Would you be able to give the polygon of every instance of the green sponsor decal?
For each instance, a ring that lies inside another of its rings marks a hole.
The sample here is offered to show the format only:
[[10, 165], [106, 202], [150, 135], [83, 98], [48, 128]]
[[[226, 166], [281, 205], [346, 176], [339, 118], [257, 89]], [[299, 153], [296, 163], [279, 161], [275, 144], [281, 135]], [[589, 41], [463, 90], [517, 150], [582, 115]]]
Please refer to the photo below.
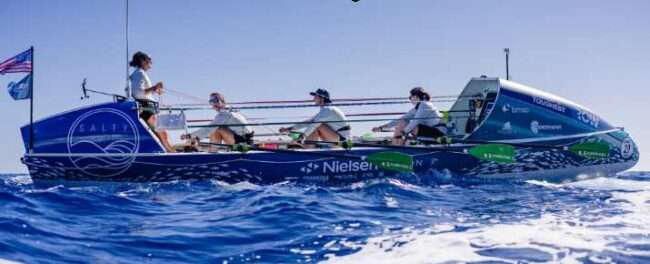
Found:
[[607, 158], [609, 155], [610, 145], [606, 143], [602, 142], [585, 142], [583, 143], [576, 144], [569, 147], [569, 151], [575, 154], [586, 158], [593, 159], [600, 159]]
[[373, 154], [367, 156], [367, 161], [377, 166], [382, 169], [393, 171], [402, 172], [413, 172], [413, 160], [411, 156], [398, 152], [388, 152], [381, 152]]
[[301, 138], [302, 134], [299, 132], [293, 132], [293, 131], [288, 134], [288, 135], [291, 139], [295, 140], [299, 140]]
[[492, 161], [500, 163], [514, 163], [515, 149], [512, 145], [498, 144], [486, 144], [473, 147], [469, 150], [469, 154], [479, 159], [484, 160]]

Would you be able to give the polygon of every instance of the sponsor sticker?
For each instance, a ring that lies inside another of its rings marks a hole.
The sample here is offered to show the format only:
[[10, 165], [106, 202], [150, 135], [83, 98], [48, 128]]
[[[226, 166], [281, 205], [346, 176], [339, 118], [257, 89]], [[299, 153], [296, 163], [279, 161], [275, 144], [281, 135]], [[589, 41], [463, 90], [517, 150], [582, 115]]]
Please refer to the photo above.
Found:
[[508, 103], [502, 106], [502, 112], [506, 113], [519, 114], [525, 114], [530, 113], [530, 108], [526, 107], [522, 107], [514, 106]]
[[628, 159], [633, 155], [634, 151], [634, 146], [633, 142], [630, 138], [626, 138], [626, 140], [625, 138], [621, 144], [620, 149], [621, 156], [625, 159]]
[[530, 124], [530, 129], [533, 134], [537, 134], [541, 132], [548, 131], [561, 131], [563, 128], [561, 124], [543, 124], [536, 120], [533, 120]]
[[562, 105], [543, 98], [537, 97], [533, 97], [533, 102], [538, 105], [557, 111], [557, 112], [566, 113], [567, 109], [566, 107]]
[[500, 130], [497, 131], [497, 133], [505, 135], [509, 135], [513, 134], [513, 129], [510, 121], [506, 122], [505, 122]]
[[600, 118], [594, 114], [591, 113], [583, 110], [578, 110], [577, 117], [578, 120], [582, 122], [595, 128], [599, 128]]

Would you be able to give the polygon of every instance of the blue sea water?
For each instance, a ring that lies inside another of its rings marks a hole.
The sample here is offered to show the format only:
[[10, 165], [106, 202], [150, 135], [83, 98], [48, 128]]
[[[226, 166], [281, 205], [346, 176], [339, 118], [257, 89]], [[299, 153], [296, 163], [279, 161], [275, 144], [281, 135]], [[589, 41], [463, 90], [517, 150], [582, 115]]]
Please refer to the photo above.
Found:
[[341, 186], [326, 186], [286, 183], [260, 187], [249, 183], [229, 184], [208, 181], [137, 184], [97, 184], [84, 186], [44, 185], [33, 183], [27, 175], [0, 175], [0, 261], [35, 263], [306, 263], [316, 262], [339, 263], [437, 263], [441, 262], [510, 263], [560, 262], [567, 263], [650, 263], [650, 173], [629, 173], [612, 178], [596, 178], [561, 184], [537, 181], [464, 185], [445, 184], [415, 185], [396, 179], [386, 179]]

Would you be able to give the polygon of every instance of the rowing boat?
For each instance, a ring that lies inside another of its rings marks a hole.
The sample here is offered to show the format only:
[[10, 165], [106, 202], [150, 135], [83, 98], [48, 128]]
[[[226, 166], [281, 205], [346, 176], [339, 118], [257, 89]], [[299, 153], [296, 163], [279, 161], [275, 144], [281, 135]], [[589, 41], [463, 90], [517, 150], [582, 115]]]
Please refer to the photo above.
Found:
[[[84, 107], [50, 116], [33, 123], [33, 134], [28, 124], [20, 128], [27, 152], [22, 159], [34, 181], [47, 180], [151, 182], [196, 179], [212, 179], [227, 182], [274, 183], [288, 181], [345, 182], [396, 176], [406, 173], [414, 173], [422, 177], [444, 176], [448, 178], [494, 180], [527, 180], [531, 179], [560, 180], [575, 178], [581, 175], [610, 175], [632, 168], [639, 160], [639, 150], [624, 128], [615, 127], [588, 109], [566, 99], [508, 80], [480, 77], [469, 81], [448, 112], [447, 126], [451, 134], [445, 144], [428, 144], [398, 147], [364, 143], [361, 139], [346, 148], [324, 148], [297, 150], [279, 150], [256, 147], [246, 151], [166, 153], [157, 138], [139, 117], [137, 103], [129, 100], [120, 100]], [[477, 99], [483, 102], [479, 110], [472, 107]], [[408, 157], [407, 161], [394, 161], [395, 157]], [[34, 144], [30, 152], [30, 140]]]

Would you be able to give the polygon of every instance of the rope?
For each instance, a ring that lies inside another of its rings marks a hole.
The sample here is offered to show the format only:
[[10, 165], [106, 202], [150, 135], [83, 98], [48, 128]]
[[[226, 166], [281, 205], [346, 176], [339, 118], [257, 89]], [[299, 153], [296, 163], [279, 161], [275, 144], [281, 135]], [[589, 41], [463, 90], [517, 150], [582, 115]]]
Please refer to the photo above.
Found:
[[169, 92], [178, 95], [176, 96], [184, 97], [191, 100], [199, 102], [201, 102], [202, 105], [206, 105], [206, 99], [191, 95], [187, 93], [172, 89], [168, 88], [165, 88], [165, 90]]

